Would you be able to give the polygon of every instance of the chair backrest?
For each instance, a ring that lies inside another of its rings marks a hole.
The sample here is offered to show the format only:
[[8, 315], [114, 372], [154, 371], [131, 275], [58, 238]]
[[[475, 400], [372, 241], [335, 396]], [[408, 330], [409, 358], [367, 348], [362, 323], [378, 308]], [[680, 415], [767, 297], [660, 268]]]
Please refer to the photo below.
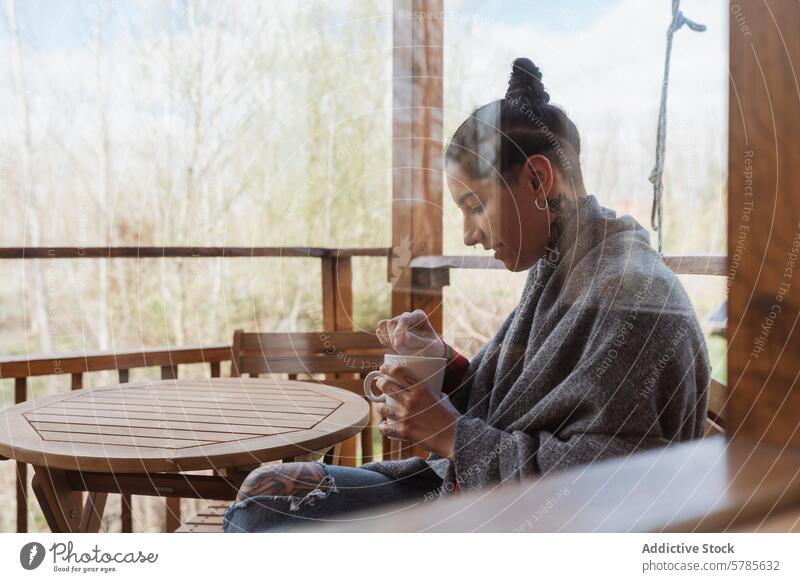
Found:
[[[354, 331], [281, 333], [246, 333], [241, 330], [236, 330], [233, 337], [231, 375], [235, 377], [243, 375], [257, 375], [261, 373], [285, 374], [294, 379], [298, 375], [325, 374], [325, 384], [337, 386], [361, 394], [362, 388], [361, 378], [370, 371], [378, 368], [389, 350], [379, 342], [375, 334]], [[712, 379], [709, 386], [708, 415], [705, 434], [710, 435], [724, 433], [723, 407], [729, 395], [726, 385]]]
[[236, 330], [233, 337], [231, 376], [270, 374], [287, 374], [291, 379], [301, 375], [325, 374], [324, 383], [361, 393], [361, 378], [369, 372], [378, 368], [389, 350], [380, 343], [374, 334], [356, 331], [280, 333], [246, 333], [241, 330]]

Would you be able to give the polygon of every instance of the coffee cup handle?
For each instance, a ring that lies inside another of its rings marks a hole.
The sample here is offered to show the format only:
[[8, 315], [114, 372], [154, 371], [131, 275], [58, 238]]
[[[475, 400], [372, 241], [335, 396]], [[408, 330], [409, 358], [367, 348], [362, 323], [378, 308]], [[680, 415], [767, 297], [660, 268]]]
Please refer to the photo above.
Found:
[[385, 395], [376, 396], [372, 391], [372, 382], [374, 378], [381, 377], [385, 376], [381, 372], [377, 370], [373, 370], [367, 374], [364, 380], [364, 393], [367, 399], [373, 402], [385, 402], [386, 400]]

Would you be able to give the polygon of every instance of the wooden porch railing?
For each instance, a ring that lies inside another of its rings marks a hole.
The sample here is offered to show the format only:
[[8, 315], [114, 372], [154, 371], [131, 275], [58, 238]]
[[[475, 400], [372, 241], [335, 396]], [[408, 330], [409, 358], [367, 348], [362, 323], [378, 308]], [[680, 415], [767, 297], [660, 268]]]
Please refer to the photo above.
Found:
[[[428, 289], [435, 289], [449, 285], [449, 273], [451, 269], [505, 269], [503, 262], [487, 256], [419, 256], [412, 259], [410, 263], [412, 270], [412, 284], [421, 290]], [[723, 255], [701, 255], [673, 256], [667, 255], [662, 258], [667, 266], [679, 275], [692, 275], [725, 276], [727, 272], [727, 257]]]
[[[162, 380], [178, 378], [178, 365], [202, 363], [208, 364], [210, 377], [220, 377], [220, 362], [231, 360], [231, 348], [227, 344], [214, 346], [169, 348], [150, 348], [140, 351], [86, 353], [40, 356], [21, 356], [0, 358], [0, 379], [14, 379], [14, 400], [16, 405], [28, 399], [28, 377], [70, 374], [70, 389], [77, 390], [83, 387], [84, 373], [116, 370], [120, 384], [129, 382], [130, 369], [148, 367], [160, 367]], [[16, 462], [16, 518], [17, 532], [28, 532], [27, 516], [28, 501], [27, 480], [27, 464]], [[180, 506], [178, 498], [167, 498], [165, 530], [172, 531], [180, 524]], [[132, 532], [131, 500], [130, 496], [122, 496], [122, 532]]]
[[[322, 328], [327, 331], [344, 331], [353, 329], [352, 256], [391, 258], [391, 248], [253, 247], [21, 247], [17, 248], [0, 248], [0, 259], [76, 259], [205, 258], [220, 257], [235, 258], [319, 258], [322, 264]], [[163, 379], [177, 378], [179, 364], [208, 364], [210, 377], [220, 377], [220, 362], [231, 360], [231, 348], [228, 344], [190, 347], [146, 348], [121, 352], [106, 352], [0, 357], [0, 379], [14, 379], [14, 401], [18, 404], [28, 399], [28, 377], [70, 374], [71, 389], [82, 389], [85, 372], [117, 370], [120, 383], [128, 383], [130, 369], [159, 366]], [[17, 462], [16, 489], [16, 523], [18, 532], [27, 532], [27, 465]], [[179, 498], [167, 498], [166, 531], [172, 531], [178, 527], [180, 520]], [[122, 509], [122, 531], [132, 530], [130, 500], [123, 498]], [[355, 459], [356, 438], [343, 443], [342, 457]], [[391, 259], [386, 278], [391, 278]]]
[[[352, 256], [385, 257], [387, 261], [387, 280], [396, 280], [398, 271], [411, 268], [412, 292], [422, 295], [440, 294], [443, 287], [449, 284], [449, 270], [454, 268], [487, 269], [503, 268], [502, 263], [487, 257], [431, 256], [416, 257], [408, 264], [397, 264], [391, 248], [363, 248], [339, 249], [312, 247], [80, 247], [29, 248], [0, 248], [0, 259], [157, 258], [208, 258], [212, 257], [269, 258], [319, 258], [322, 262], [322, 297], [323, 329], [333, 331], [351, 330], [353, 309], [352, 274]], [[84, 353], [37, 356], [17, 356], [0, 358], [0, 380], [14, 378], [16, 404], [28, 399], [28, 377], [69, 374], [71, 389], [83, 388], [84, 373], [117, 370], [120, 384], [128, 382], [130, 369], [160, 366], [162, 378], [177, 378], [179, 364], [208, 364], [210, 377], [220, 377], [220, 363], [231, 359], [231, 347], [226, 345], [167, 348], [150, 348], [120, 352]], [[665, 262], [679, 274], [725, 275], [725, 259], [721, 256], [694, 256], [690, 257], [665, 257]], [[17, 500], [17, 532], [27, 532], [27, 466], [17, 462], [16, 496]], [[179, 499], [167, 498], [166, 530], [171, 531], [177, 527], [180, 519]], [[385, 453], [392, 459], [414, 453], [410, 448], [393, 446], [394, 441], [384, 440]], [[132, 530], [130, 499], [123, 499], [123, 532]], [[717, 385], [714, 397], [715, 406], [723, 407], [725, 396]], [[343, 455], [355, 458], [355, 439], [343, 451]]]

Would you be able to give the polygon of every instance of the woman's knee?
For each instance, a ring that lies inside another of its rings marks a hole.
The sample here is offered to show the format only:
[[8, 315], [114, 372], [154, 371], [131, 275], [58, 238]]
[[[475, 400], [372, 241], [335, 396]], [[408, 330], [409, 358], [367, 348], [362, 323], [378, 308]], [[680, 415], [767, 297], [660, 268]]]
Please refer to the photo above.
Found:
[[247, 476], [240, 487], [237, 497], [237, 502], [256, 496], [287, 496], [292, 497], [303, 496], [313, 491], [320, 489], [324, 492], [329, 487], [326, 470], [322, 464], [314, 462], [289, 462], [291, 463], [273, 464], [265, 465], [254, 470]]
[[242, 483], [236, 501], [226, 510], [223, 522], [223, 530], [227, 532], [262, 531], [279, 531], [326, 510], [316, 503], [326, 498], [330, 494], [338, 491], [325, 466], [320, 463], [310, 462], [265, 465], [251, 472]]

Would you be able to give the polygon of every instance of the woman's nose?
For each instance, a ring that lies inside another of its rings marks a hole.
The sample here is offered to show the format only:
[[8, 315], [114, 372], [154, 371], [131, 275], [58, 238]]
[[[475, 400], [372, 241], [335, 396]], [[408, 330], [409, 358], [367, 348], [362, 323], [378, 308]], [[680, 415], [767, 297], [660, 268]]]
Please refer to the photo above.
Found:
[[464, 234], [464, 242], [465, 246], [473, 246], [481, 243], [482, 239], [479, 232], [475, 230], [469, 229], [465, 229]]

